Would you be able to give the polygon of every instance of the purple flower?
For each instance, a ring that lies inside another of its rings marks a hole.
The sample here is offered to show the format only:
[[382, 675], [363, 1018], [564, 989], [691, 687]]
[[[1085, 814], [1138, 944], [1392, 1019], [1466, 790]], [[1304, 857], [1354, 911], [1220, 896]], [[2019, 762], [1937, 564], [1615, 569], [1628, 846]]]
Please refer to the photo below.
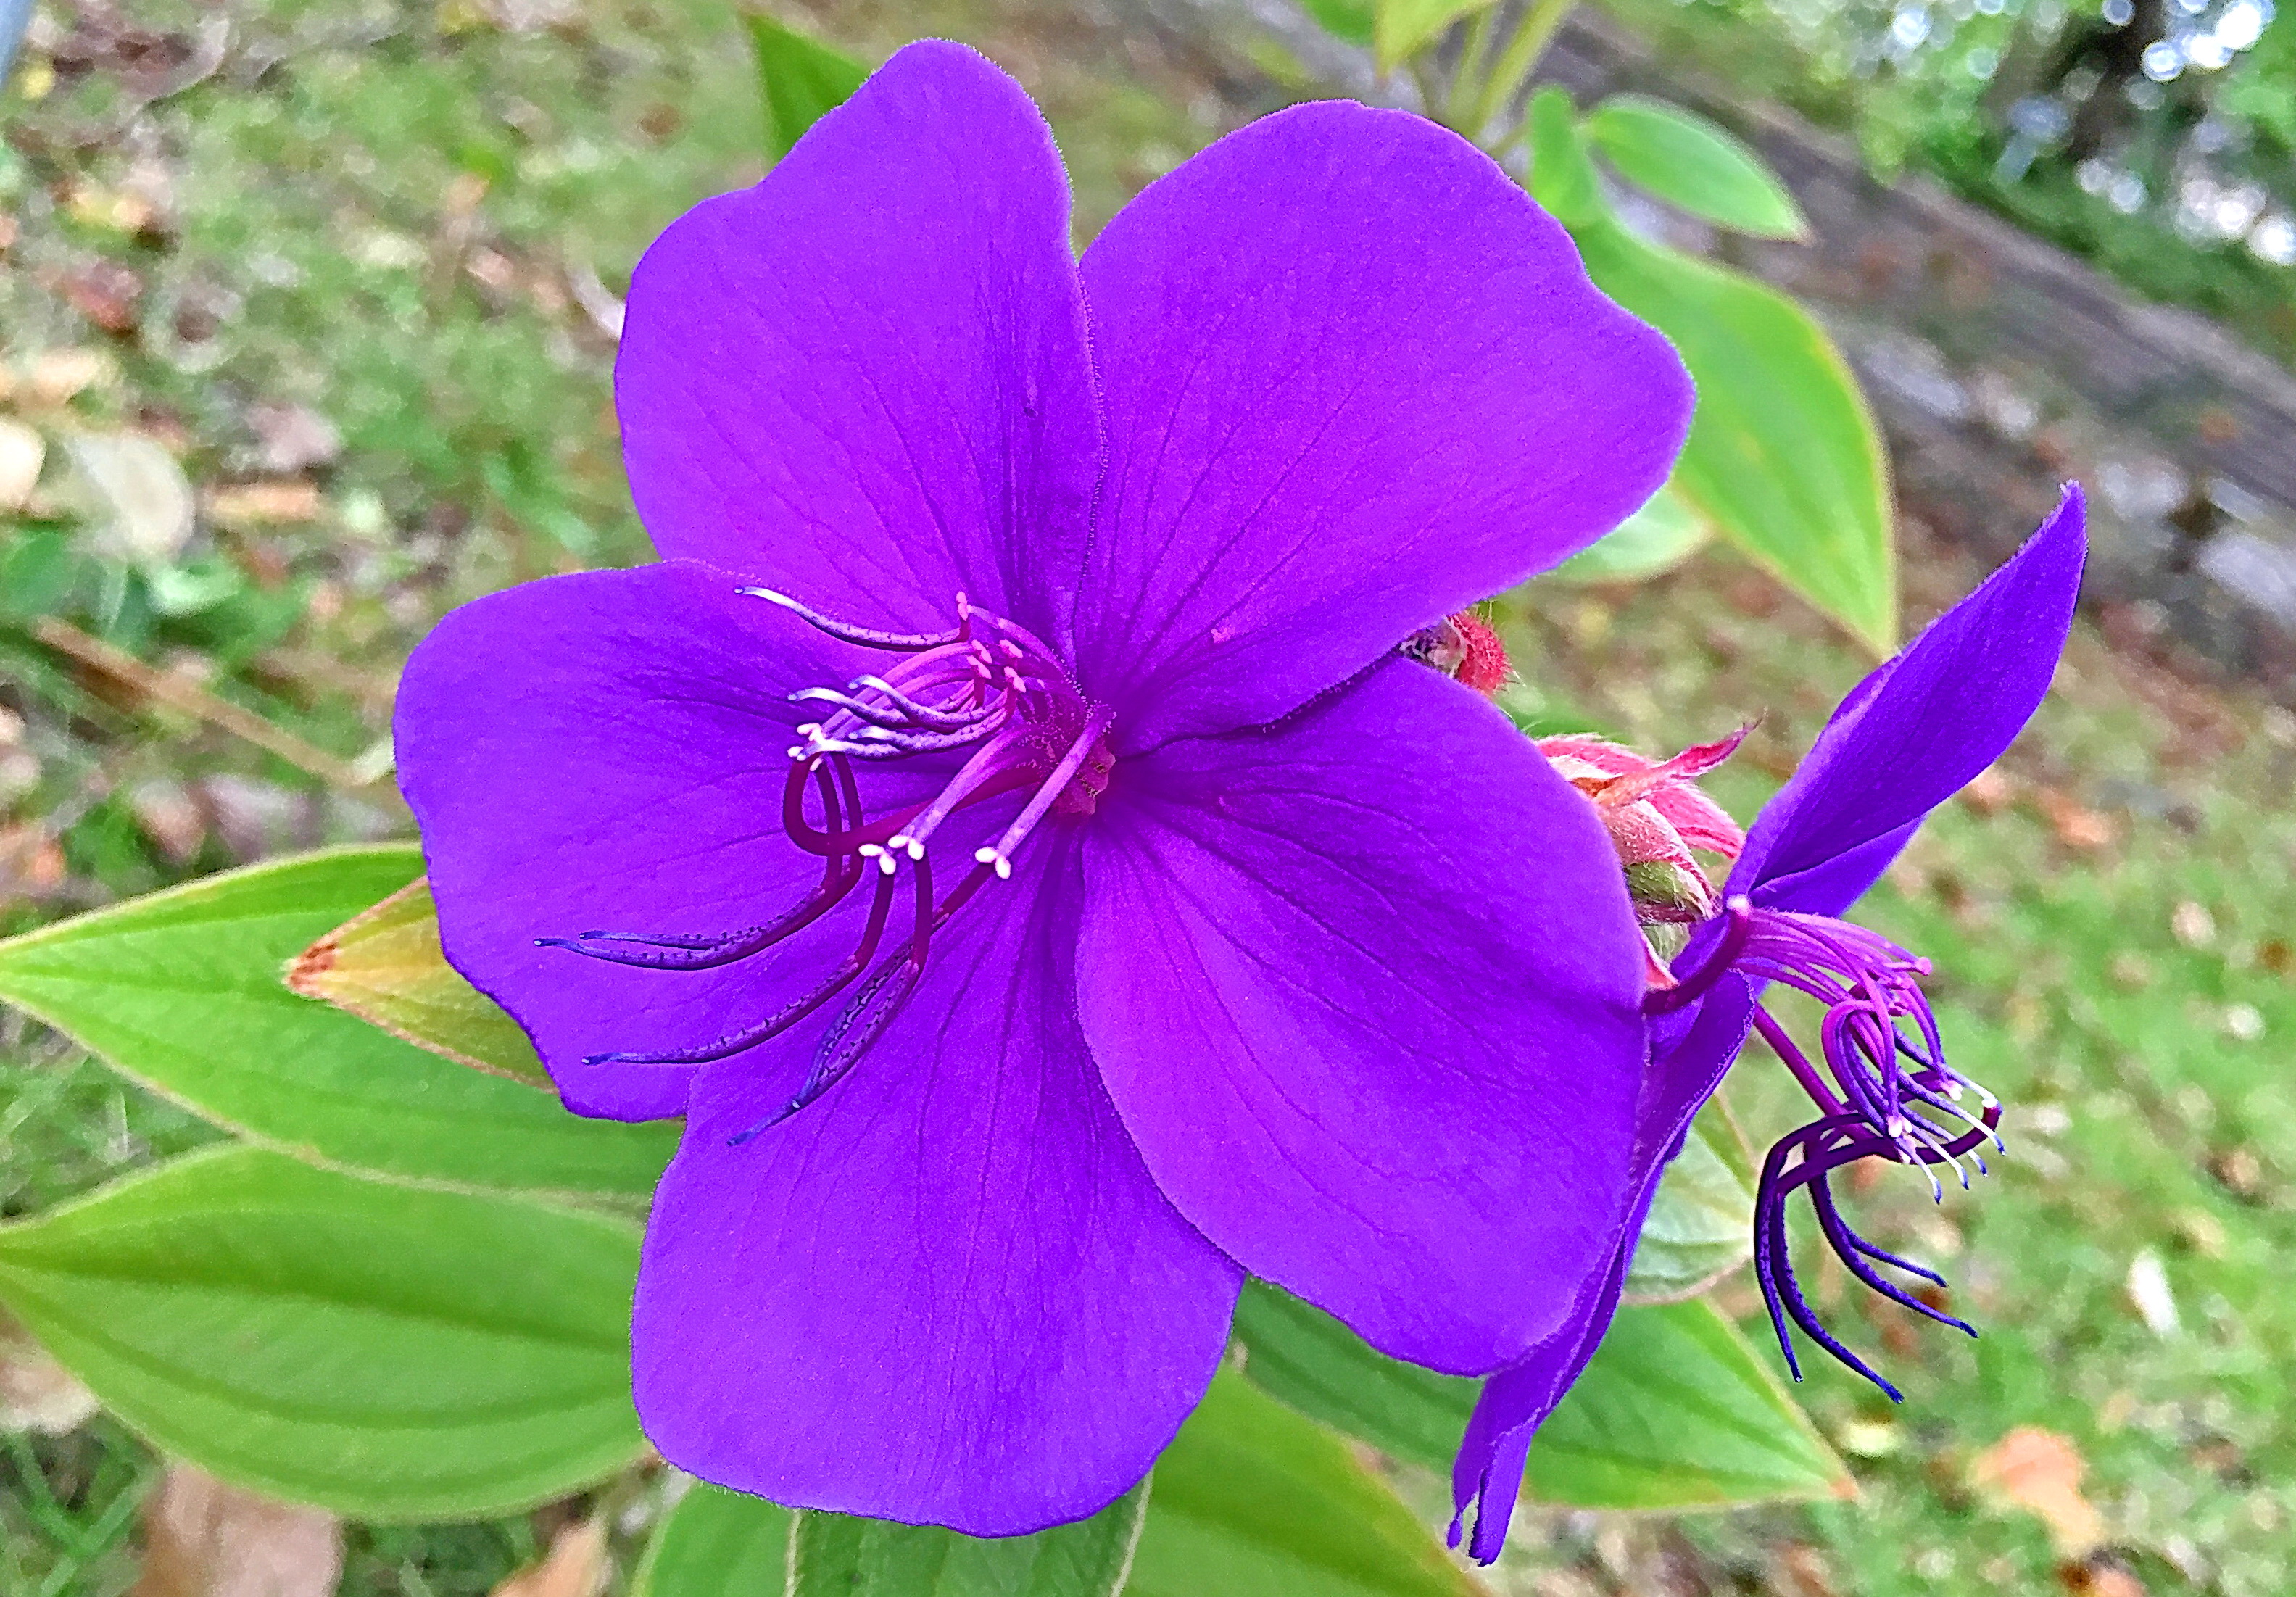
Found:
[[1564, 557], [1619, 521], [1661, 479], [1686, 423], [1687, 382], [1665, 344], [1592, 291], [1563, 233], [1465, 141], [1412, 116], [1332, 103], [1288, 110], [1225, 140], [1144, 192], [1077, 261], [1059, 157], [1034, 107], [978, 54], [936, 42], [905, 49], [752, 190], [707, 201], [668, 229], [636, 271], [616, 385], [633, 495], [666, 563], [546, 579], [448, 616], [408, 667], [397, 733], [453, 963], [528, 1028], [570, 1107], [610, 1118], [688, 1117], [650, 1220], [635, 1311], [635, 1390], [649, 1436], [679, 1466], [781, 1502], [1001, 1535], [1088, 1514], [1137, 1480], [1204, 1389], [1246, 1270], [1323, 1305], [1388, 1351], [1454, 1372], [1498, 1369], [1548, 1334], [1611, 1249], [1644, 1052], [1639, 940], [1610, 846], [1590, 810], [1487, 700], [1397, 652], [1415, 631]]
[[[1587, 1280], [1571, 1314], [1524, 1360], [1487, 1382], [1455, 1465], [1455, 1545], [1467, 1506], [1478, 1505], [1471, 1552], [1486, 1563], [1500, 1551], [1532, 1435], [1590, 1358], [1617, 1308], [1623, 1279], [1663, 1166], [1680, 1148], [1690, 1122], [1757, 1028], [1809, 1092], [1820, 1116], [1770, 1151], [1756, 1198], [1756, 1269], [1783, 1348], [1799, 1380], [1787, 1321], [1897, 1398], [1900, 1395], [1819, 1323], [1797, 1288], [1786, 1251], [1785, 1201], [1798, 1191], [1809, 1193], [1824, 1237], [1855, 1278], [1918, 1313], [1976, 1333], [1915, 1298], [1881, 1272], [1895, 1268], [1937, 1282], [1931, 1272], [1873, 1246], [1849, 1227], [1829, 1187], [1831, 1172], [1865, 1157], [1955, 1171], [1996, 1133], [1999, 1104], [1951, 1069], [1919, 982], [1929, 964], [1841, 916], [1873, 884], [1928, 815], [2000, 756], [2045, 697], [2069, 629], [2086, 554], [2081, 495], [2070, 486], [2058, 510], [2013, 558], [1848, 694], [1791, 780], [1757, 817], [1723, 889], [1726, 912], [1701, 922], [1673, 967], [1680, 984], [1648, 995], [1652, 1061], [1636, 1120], [1631, 1202], [1608, 1269]], [[1809, 1060], [1758, 1003], [1773, 980], [1813, 995], [1825, 1004], [1821, 1065]]]

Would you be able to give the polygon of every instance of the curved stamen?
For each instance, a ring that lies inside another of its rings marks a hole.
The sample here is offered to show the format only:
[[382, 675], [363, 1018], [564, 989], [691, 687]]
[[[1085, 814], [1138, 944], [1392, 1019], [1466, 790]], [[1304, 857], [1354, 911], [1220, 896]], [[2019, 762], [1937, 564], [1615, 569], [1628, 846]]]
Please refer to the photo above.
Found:
[[860, 646], [890, 651], [918, 652], [963, 641], [969, 634], [964, 627], [933, 635], [906, 635], [862, 627], [829, 618], [789, 595], [765, 587], [747, 587], [735, 590], [742, 595], [758, 597], [788, 610], [820, 631], [840, 640]]
[[859, 946], [819, 986], [791, 1002], [770, 1018], [695, 1047], [655, 1052], [627, 1051], [590, 1056], [584, 1061], [586, 1065], [619, 1064], [689, 1066], [714, 1062], [750, 1049], [783, 1032], [819, 1008], [858, 977], [874, 953], [889, 917], [893, 892], [892, 879], [881, 875]]

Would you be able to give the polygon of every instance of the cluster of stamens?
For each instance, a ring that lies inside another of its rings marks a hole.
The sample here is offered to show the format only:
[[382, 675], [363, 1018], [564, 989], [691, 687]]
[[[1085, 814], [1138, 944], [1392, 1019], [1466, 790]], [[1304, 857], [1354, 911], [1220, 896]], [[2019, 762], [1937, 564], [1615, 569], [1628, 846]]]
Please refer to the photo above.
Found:
[[[1089, 814], [1111, 775], [1108, 708], [1086, 702], [1052, 650], [1021, 626], [956, 599], [957, 627], [939, 635], [899, 635], [835, 620], [771, 589], [740, 590], [783, 607], [840, 642], [903, 657], [881, 674], [858, 675], [840, 688], [807, 687], [791, 701], [821, 708], [821, 719], [800, 725], [783, 797], [783, 829], [791, 844], [824, 861], [824, 876], [800, 901], [767, 922], [726, 932], [692, 935], [596, 930], [537, 942], [610, 962], [666, 972], [716, 970], [774, 948], [838, 908], [866, 878], [875, 880], [855, 947], [815, 986], [767, 1017], [701, 1044], [592, 1054], [585, 1063], [692, 1067], [731, 1058], [783, 1034], [850, 988], [854, 990], [820, 1037], [808, 1071], [780, 1111], [731, 1139], [740, 1142], [809, 1105], [842, 1078], [882, 1035], [918, 985], [935, 937], [988, 880], [1010, 878], [1015, 852], [1049, 814]], [[996, 840], [975, 849], [972, 869], [945, 897], [936, 898], [929, 843], [955, 812], [1001, 794], [1024, 790], [1029, 797]], [[858, 775], [879, 764], [963, 754], [963, 761], [931, 799], [871, 818]], [[909, 933], [882, 959], [877, 957], [894, 914], [902, 869], [911, 875]]]
[[1931, 965], [1866, 928], [1828, 917], [1755, 907], [1742, 896], [1726, 905], [1727, 923], [1710, 957], [1678, 985], [1647, 995], [1644, 1007], [1654, 1014], [1680, 1007], [1710, 988], [1726, 972], [1795, 988], [1826, 1006], [1819, 1028], [1823, 1069], [1813, 1062], [1774, 1016], [1757, 1004], [1752, 1024], [1820, 1110], [1820, 1118], [1780, 1139], [1767, 1155], [1758, 1190], [1754, 1222], [1756, 1273], [1784, 1356], [1797, 1380], [1801, 1373], [1785, 1326], [1789, 1318], [1823, 1347], [1897, 1400], [1898, 1391], [1824, 1327], [1799, 1287], [1790, 1258], [1784, 1209], [1792, 1193], [1807, 1190], [1826, 1242], [1857, 1279], [1904, 1307], [1975, 1336], [1974, 1329], [1908, 1291], [1874, 1268], [1883, 1264], [1943, 1288], [1941, 1276], [1866, 1241], [1845, 1220], [1829, 1182], [1833, 1172], [1862, 1159], [1877, 1158], [1922, 1169], [1937, 1201], [1944, 1196], [1937, 1170], [1949, 1167], [1965, 1190], [1971, 1183], [1964, 1156], [1986, 1174], [1981, 1144], [1998, 1146], [1999, 1100], [1948, 1065], [1932, 1012], [1919, 983]]

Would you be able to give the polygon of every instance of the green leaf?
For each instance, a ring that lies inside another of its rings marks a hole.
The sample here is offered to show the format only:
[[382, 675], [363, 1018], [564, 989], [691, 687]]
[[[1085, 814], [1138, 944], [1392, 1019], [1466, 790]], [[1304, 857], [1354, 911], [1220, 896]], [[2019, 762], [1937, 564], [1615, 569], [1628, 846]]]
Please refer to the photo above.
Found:
[[1697, 1299], [1670, 1305], [1622, 1308], [1582, 1376], [1546, 1422], [1530, 1448], [1525, 1494], [1535, 1502], [1592, 1508], [1676, 1509], [1848, 1494], [1852, 1487], [1846, 1470], [1745, 1338], [1708, 1300]]
[[751, 37], [767, 114], [768, 137], [775, 158], [785, 155], [813, 123], [849, 98], [869, 74], [867, 66], [759, 11], [744, 10], [742, 16]]
[[1532, 164], [1528, 186], [1536, 201], [1572, 232], [1606, 221], [1609, 214], [1595, 172], [1587, 154], [1571, 100], [1564, 90], [1551, 86], [1536, 91], [1526, 106]]
[[[1586, 1371], [1543, 1426], [1530, 1451], [1526, 1489], [1530, 1498], [1558, 1505], [1604, 1508], [1675, 1509], [1836, 1493], [1847, 1483], [1842, 1468], [1754, 1351], [1727, 1320], [1703, 1300], [1621, 1309]], [[1296, 1410], [1406, 1462], [1447, 1474], [1480, 1383], [1423, 1370], [1381, 1355], [1322, 1312], [1257, 1282], [1248, 1284], [1238, 1309], [1235, 1335], [1245, 1349], [1244, 1377]]]
[[549, 1077], [527, 1036], [509, 1016], [456, 972], [445, 960], [433, 898], [425, 878], [420, 878], [318, 939], [290, 962], [283, 979], [291, 992], [333, 1004], [396, 1036], [462, 1064], [531, 1085], [548, 1087]]
[[829, 1513], [805, 1511], [795, 1516], [789, 1564], [788, 1597], [1111, 1597], [1124, 1586], [1150, 1494], [1145, 1481], [1089, 1519], [1027, 1536], [982, 1540], [936, 1527], [915, 1527]]
[[242, 1147], [190, 1155], [27, 1222], [0, 1228], [0, 1301], [111, 1410], [162, 1450], [263, 1494], [372, 1519], [494, 1516], [557, 1497], [626, 1467], [643, 1447], [629, 1395], [627, 1325], [639, 1241], [633, 1224], [513, 1197], [422, 1190], [312, 1167], [270, 1151]]
[[1634, 94], [1619, 94], [1605, 100], [1585, 121], [1585, 134], [1627, 180], [1679, 209], [1731, 230], [1760, 237], [1798, 239], [1808, 236], [1808, 223], [1794, 198], [1754, 150], [1711, 121], [1677, 106]]
[[1697, 411], [1670, 485], [1714, 521], [1727, 538], [1879, 653], [1889, 652], [1896, 635], [1897, 592], [1885, 458], [1875, 424], [1847, 364], [1825, 332], [1791, 299], [1749, 278], [1641, 240], [1613, 222], [1574, 223], [1566, 216], [1593, 282], [1627, 309], [1654, 325], [1673, 341], [1697, 384]]
[[651, 1192], [675, 1146], [676, 1126], [584, 1119], [566, 1112], [551, 1093], [465, 1069], [285, 987], [281, 970], [316, 938], [408, 884], [422, 869], [418, 850], [402, 845], [330, 851], [261, 864], [109, 907], [0, 943], [0, 997], [66, 1032], [125, 1073], [224, 1126], [299, 1156], [402, 1177], [486, 1186], [642, 1196]]
[[770, 1502], [697, 1482], [668, 1511], [656, 1528], [632, 1583], [631, 1597], [760, 1597], [785, 1590], [791, 1511]]
[[1377, 1353], [1336, 1319], [1265, 1282], [1248, 1281], [1238, 1303], [1232, 1334], [1246, 1351], [1242, 1369], [1247, 1380], [1300, 1413], [1362, 1440], [1393, 1457], [1447, 1473], [1476, 1397], [1479, 1381], [1435, 1372]]
[[1695, 554], [1713, 537], [1714, 525], [1669, 485], [1662, 485], [1644, 505], [1609, 534], [1548, 573], [1550, 578], [1573, 583], [1606, 583], [1640, 581], [1664, 573]]
[[1693, 1122], [1682, 1151], [1667, 1166], [1638, 1240], [1624, 1287], [1624, 1300], [1629, 1304], [1671, 1302], [1702, 1292], [1751, 1256], [1755, 1180], [1751, 1158], [1737, 1130], [1718, 1100], [1710, 1102]]
[[1373, 0], [1374, 56], [1378, 71], [1387, 72], [1434, 41], [1450, 25], [1461, 18], [1496, 4], [1496, 0]]
[[1201, 1405], [1156, 1465], [1151, 1505], [1126, 1590], [1128, 1597], [1201, 1597], [1213, 1593], [1255, 1597], [1461, 1597], [1475, 1590], [1406, 1507], [1352, 1456], [1341, 1439], [1261, 1393], [1232, 1370], [1221, 1371]]
[[1373, 45], [1375, 33], [1375, 6], [1373, 0], [1302, 0], [1305, 9], [1325, 31], [1343, 42], [1358, 46]]

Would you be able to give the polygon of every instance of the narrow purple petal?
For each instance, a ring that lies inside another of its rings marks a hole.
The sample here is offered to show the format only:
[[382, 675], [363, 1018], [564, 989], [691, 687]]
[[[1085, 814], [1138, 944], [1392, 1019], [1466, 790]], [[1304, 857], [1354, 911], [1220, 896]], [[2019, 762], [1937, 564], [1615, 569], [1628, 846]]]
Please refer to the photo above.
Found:
[[640, 1274], [634, 1330], [636, 1402], [649, 1437], [672, 1462], [707, 1479], [782, 1503], [995, 1536], [1024, 1532], [1089, 1514], [1137, 1481], [1200, 1397], [1219, 1359], [1241, 1276], [1157, 1192], [1102, 1087], [1076, 1022], [1072, 964], [1080, 872], [1074, 832], [1063, 823], [1045, 836], [1027, 871], [987, 889], [940, 933], [922, 986], [875, 1049], [818, 1102], [736, 1147], [727, 1141], [780, 1109], [789, 1083], [741, 1065], [714, 1067], [696, 1087], [686, 1137], [657, 1195]]
[[[687, 561], [546, 579], [483, 598], [452, 612], [413, 653], [398, 694], [395, 730], [401, 786], [420, 823], [447, 959], [529, 1030], [570, 1108], [589, 1114], [640, 1120], [683, 1111], [690, 1069], [583, 1064], [586, 1056], [627, 1048], [707, 1041], [767, 1012], [835, 958], [839, 929], [816, 925], [783, 951], [716, 971], [667, 973], [613, 966], [535, 941], [597, 930], [703, 935], [759, 924], [795, 904], [822, 878], [822, 863], [788, 844], [779, 822], [793, 724], [812, 716], [786, 701], [788, 692], [871, 668], [874, 658], [826, 638], [773, 605], [735, 594], [736, 578]], [[873, 781], [873, 793], [929, 792], [931, 775], [897, 772]]]
[[2081, 490], [2069, 484], [2058, 510], [2006, 564], [1931, 625], [1904, 651], [1851, 691], [1786, 786], [1759, 816], [1725, 890], [1750, 893], [1759, 905], [1828, 914], [1840, 914], [1872, 884], [1926, 814], [1959, 790], [2004, 752], [2038, 707], [2048, 688], [2070, 628], [2087, 550]]
[[1144, 191], [1088, 249], [1082, 265], [1113, 449], [1078, 630], [1086, 685], [1119, 706], [1119, 750], [1273, 719], [1372, 663], [1415, 628], [1548, 568], [1617, 524], [1662, 480], [1687, 426], [1690, 386], [1669, 346], [1592, 289], [1569, 238], [1496, 165], [1455, 134], [1406, 113], [1327, 102], [1278, 112], [1223, 140]]
[[957, 590], [1050, 637], [1078, 572], [1102, 450], [1069, 226], [1069, 189], [1048, 129], [1021, 89], [992, 63], [964, 46], [931, 40], [902, 50], [753, 188], [703, 202], [650, 248], [634, 275], [615, 383], [632, 490], [643, 520], [665, 557], [698, 559], [789, 591], [818, 609], [870, 626], [914, 633], [948, 627]]
[[1617, 1232], [1643, 1044], [1639, 943], [1613, 855], [1593, 812], [1490, 704], [1423, 667], [1400, 659], [1296, 721], [1267, 732], [1177, 742], [1119, 765], [1089, 832], [1078, 990], [1084, 1028], [1119, 1111], [1159, 1183], [1184, 1214], [1247, 1268], [1336, 1314], [1384, 1351], [1443, 1370], [1478, 1373], [1510, 1362], [1565, 1313], [1578, 1280], [1601, 1265]]
[[1499, 1554], [1535, 1432], [1583, 1372], [1615, 1315], [1632, 1253], [1666, 1164], [1679, 1152], [1691, 1121], [1718, 1086], [1742, 1045], [1751, 1024], [1752, 998], [1744, 980], [1727, 975], [1700, 1003], [1659, 1019], [1652, 1027], [1652, 1061], [1637, 1113], [1628, 1188], [1632, 1197], [1605, 1267], [1584, 1278], [1570, 1314], [1515, 1364], [1485, 1383], [1454, 1467], [1455, 1545], [1469, 1508], [1476, 1511], [1469, 1551], [1486, 1564]]

